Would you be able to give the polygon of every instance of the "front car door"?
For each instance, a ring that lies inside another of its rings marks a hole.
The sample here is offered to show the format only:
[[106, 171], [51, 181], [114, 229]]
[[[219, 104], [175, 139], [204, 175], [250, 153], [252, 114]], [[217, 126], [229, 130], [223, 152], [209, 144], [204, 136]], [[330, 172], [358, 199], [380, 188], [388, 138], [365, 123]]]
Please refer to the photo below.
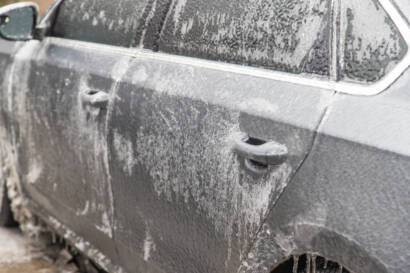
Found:
[[34, 212], [38, 214], [78, 248], [109, 270], [115, 271], [116, 267], [109, 267], [118, 262], [113, 236], [113, 203], [108, 164], [107, 133], [111, 99], [125, 70], [124, 65], [126, 60], [114, 50], [108, 51], [95, 51], [90, 48], [77, 46], [83, 41], [108, 44], [110, 48], [128, 47], [138, 42], [141, 37], [137, 30], [145, 30], [140, 25], [147, 13], [145, 7], [148, 1], [129, 1], [123, 0], [119, 4], [108, 1], [64, 1], [60, 7], [51, 35], [59, 38], [47, 37], [42, 41], [33, 40], [15, 43], [13, 60], [3, 85], [2, 103], [2, 113], [5, 117], [7, 132], [11, 132], [9, 138], [14, 149], [16, 168], [23, 186], [23, 191], [29, 199]]

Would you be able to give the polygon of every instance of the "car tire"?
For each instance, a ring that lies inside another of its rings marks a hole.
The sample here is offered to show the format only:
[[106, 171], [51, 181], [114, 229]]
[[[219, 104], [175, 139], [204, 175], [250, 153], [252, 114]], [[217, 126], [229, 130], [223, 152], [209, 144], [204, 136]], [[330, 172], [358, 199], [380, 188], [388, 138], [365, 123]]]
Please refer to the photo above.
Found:
[[8, 197], [7, 190], [6, 182], [2, 181], [0, 184], [0, 227], [10, 227], [17, 226], [17, 222], [14, 220], [13, 215], [11, 210], [10, 201]]

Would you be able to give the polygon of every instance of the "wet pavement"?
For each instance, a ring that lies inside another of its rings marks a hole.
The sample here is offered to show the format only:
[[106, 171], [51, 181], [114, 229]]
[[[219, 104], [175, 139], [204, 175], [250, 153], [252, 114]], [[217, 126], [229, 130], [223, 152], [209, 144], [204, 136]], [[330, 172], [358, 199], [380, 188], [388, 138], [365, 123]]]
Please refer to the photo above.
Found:
[[23, 236], [19, 230], [15, 228], [11, 229], [4, 228], [0, 228], [0, 273], [50, 273], [59, 272], [53, 264], [49, 261], [47, 261], [47, 257], [42, 250], [31, 245], [28, 239]]

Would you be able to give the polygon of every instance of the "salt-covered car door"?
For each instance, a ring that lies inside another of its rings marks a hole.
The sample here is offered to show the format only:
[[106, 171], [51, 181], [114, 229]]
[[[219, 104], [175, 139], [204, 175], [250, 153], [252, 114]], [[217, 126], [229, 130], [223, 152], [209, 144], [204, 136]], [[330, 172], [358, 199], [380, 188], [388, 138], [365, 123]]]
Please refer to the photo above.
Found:
[[334, 92], [315, 86], [315, 79], [330, 78], [331, 9], [329, 1], [180, 1], [172, 3], [158, 42], [159, 52], [135, 50], [134, 57], [129, 59], [127, 71], [114, 94], [115, 100], [108, 139], [110, 173], [112, 180], [115, 225], [114, 234], [118, 251], [128, 272], [235, 272], [251, 245], [266, 216], [310, 150], [316, 129]]
[[[42, 41], [34, 40], [20, 43], [20, 47], [15, 55], [7, 85], [7, 96], [12, 108], [11, 130], [15, 133], [13, 141], [18, 169], [24, 191], [31, 202], [30, 207], [73, 244], [103, 266], [119, 263], [113, 241], [113, 202], [108, 164], [107, 136], [111, 98], [124, 72], [122, 57], [117, 51], [138, 41], [141, 36], [136, 35], [136, 29], [143, 20], [144, 8], [148, 1], [123, 0], [119, 2], [91, 1], [64, 1], [61, 5], [50, 37], [45, 37]], [[105, 50], [94, 50], [92, 44], [102, 44]]]

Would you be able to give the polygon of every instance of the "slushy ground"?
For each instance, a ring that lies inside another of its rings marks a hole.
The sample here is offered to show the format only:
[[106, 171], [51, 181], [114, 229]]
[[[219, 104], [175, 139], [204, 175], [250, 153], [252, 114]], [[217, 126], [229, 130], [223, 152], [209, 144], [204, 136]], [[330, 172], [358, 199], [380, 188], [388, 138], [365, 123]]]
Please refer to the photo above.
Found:
[[44, 252], [41, 250], [29, 244], [29, 240], [23, 236], [17, 228], [10, 229], [4, 228], [0, 228], [0, 273], [51, 273], [58, 272], [54, 265], [50, 262], [48, 262]]

